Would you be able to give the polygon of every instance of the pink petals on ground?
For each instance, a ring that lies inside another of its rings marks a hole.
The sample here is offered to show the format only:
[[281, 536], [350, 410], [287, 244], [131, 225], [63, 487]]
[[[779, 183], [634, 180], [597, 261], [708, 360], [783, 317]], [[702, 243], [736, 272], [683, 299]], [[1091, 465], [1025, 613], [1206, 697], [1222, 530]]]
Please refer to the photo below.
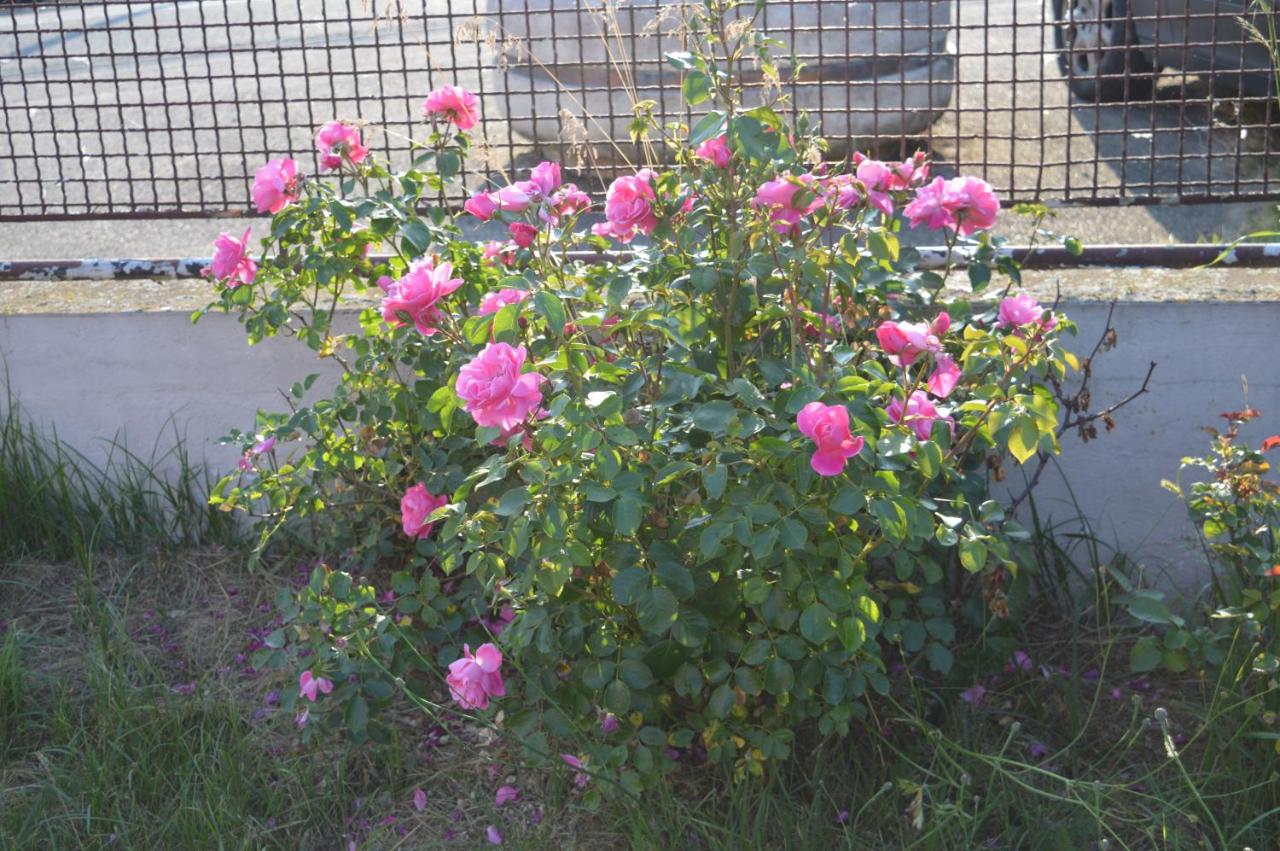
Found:
[[303, 671], [299, 678], [299, 693], [301, 697], [314, 702], [318, 699], [318, 693], [330, 694], [334, 687], [332, 681], [324, 677], [314, 676], [311, 671]]

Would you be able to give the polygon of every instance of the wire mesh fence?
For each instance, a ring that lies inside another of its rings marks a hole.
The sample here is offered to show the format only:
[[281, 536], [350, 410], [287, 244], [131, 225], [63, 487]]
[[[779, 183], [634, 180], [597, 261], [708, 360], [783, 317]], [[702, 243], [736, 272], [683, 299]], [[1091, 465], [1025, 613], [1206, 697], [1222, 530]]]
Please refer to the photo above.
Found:
[[[643, 155], [628, 139], [636, 101], [647, 101], [660, 122], [686, 119], [678, 72], [662, 56], [683, 47], [687, 34], [682, 4], [660, 0], [224, 0], [32, 3], [0, 0], [0, 220], [243, 215], [250, 212], [249, 185], [254, 169], [268, 158], [290, 154], [314, 171], [313, 131], [333, 117], [366, 121], [366, 143], [403, 163], [410, 137], [426, 135], [418, 109], [426, 92], [450, 82], [480, 94], [482, 115], [468, 187], [553, 157], [581, 170], [578, 181], [596, 188]], [[896, 155], [926, 148], [944, 170], [985, 176], [1007, 200], [1093, 205], [1280, 198], [1275, 74], [1265, 41], [1277, 20], [1267, 10], [1242, 2], [1196, 0], [859, 0], [852, 2], [773, 1], [763, 4], [756, 22], [784, 46], [782, 91], [792, 107], [818, 119], [837, 156], [857, 147]]]

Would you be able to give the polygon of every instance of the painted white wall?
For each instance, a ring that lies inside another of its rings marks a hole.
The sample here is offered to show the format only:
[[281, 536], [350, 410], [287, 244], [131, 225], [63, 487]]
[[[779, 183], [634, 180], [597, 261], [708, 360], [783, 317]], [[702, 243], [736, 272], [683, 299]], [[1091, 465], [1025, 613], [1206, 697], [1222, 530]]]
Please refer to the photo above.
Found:
[[[1063, 438], [1062, 476], [1052, 466], [1043, 477], [1036, 499], [1042, 512], [1057, 522], [1077, 517], [1068, 484], [1096, 533], [1185, 588], [1204, 579], [1204, 561], [1182, 505], [1159, 485], [1162, 478], [1175, 478], [1181, 457], [1205, 453], [1209, 440], [1202, 427], [1222, 424], [1218, 413], [1243, 407], [1240, 376], [1249, 377], [1249, 402], [1264, 414], [1251, 435], [1255, 441], [1280, 430], [1280, 378], [1275, 370], [1280, 303], [1198, 302], [1123, 302], [1115, 310], [1119, 347], [1097, 358], [1093, 388], [1095, 410], [1127, 395], [1140, 385], [1150, 360], [1159, 362], [1149, 392], [1118, 414], [1117, 429], [1084, 446], [1073, 434]], [[212, 314], [193, 327], [184, 312], [0, 315], [0, 353], [6, 362], [12, 386], [26, 414], [84, 452], [101, 457], [108, 440], [120, 433], [134, 450], [146, 455], [158, 436], [165, 437], [170, 417], [185, 435], [192, 455], [218, 470], [228, 470], [238, 457], [234, 449], [213, 442], [233, 427], [250, 428], [256, 409], [281, 410], [280, 392], [308, 373], [330, 368], [293, 340], [269, 340], [251, 349], [234, 318]], [[1072, 349], [1086, 353], [1104, 327], [1107, 305], [1096, 302], [1064, 302], [1063, 307], [1082, 327]], [[1008, 480], [1015, 488], [1021, 473], [1013, 469]], [[333, 382], [321, 378], [315, 389], [321, 391]]]

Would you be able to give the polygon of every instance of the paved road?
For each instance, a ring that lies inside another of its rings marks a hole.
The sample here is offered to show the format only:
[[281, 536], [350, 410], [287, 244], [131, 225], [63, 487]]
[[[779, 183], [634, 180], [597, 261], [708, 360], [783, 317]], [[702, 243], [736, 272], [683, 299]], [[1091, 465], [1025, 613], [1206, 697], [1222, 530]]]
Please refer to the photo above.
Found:
[[[214, 205], [237, 200], [252, 169], [269, 156], [309, 151], [314, 126], [333, 117], [361, 117], [388, 129], [380, 142], [402, 145], [394, 135], [421, 131], [414, 118], [423, 92], [445, 80], [488, 93], [502, 90], [495, 28], [514, 7], [495, 0], [426, 0], [403, 25], [384, 0], [367, 9], [361, 0], [186, 0], [182, 1], [4, 7], [0, 19], [0, 212], [12, 212], [17, 202], [96, 207], [192, 200]], [[1154, 104], [1099, 107], [1072, 105], [1047, 47], [1040, 0], [957, 0], [953, 41], [959, 53], [959, 84], [952, 110], [935, 126], [934, 154], [967, 172], [985, 172], [996, 185], [1080, 191], [1095, 185], [1141, 187], [1181, 182], [1197, 191], [1231, 189], [1260, 171], [1258, 135], [1243, 141], [1238, 127], [1214, 118], [1203, 87], [1168, 85]], [[200, 253], [224, 223], [169, 221], [143, 224], [97, 223], [0, 227], [1, 253], [8, 257]], [[1235, 234], [1264, 219], [1262, 205], [1217, 205], [1063, 211], [1057, 226], [1092, 241], [1163, 242]], [[502, 124], [490, 125], [490, 167], [508, 168]], [[501, 116], [505, 104], [492, 94], [483, 103], [486, 115]]]

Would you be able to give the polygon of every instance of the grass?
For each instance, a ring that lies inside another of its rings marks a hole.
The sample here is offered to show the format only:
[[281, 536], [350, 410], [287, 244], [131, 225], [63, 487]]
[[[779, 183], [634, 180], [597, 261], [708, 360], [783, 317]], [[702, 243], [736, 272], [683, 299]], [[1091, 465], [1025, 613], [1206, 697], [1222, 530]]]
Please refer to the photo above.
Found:
[[[1039, 571], [1049, 580], [1023, 644], [1035, 666], [982, 679], [988, 690], [977, 706], [960, 700], [961, 685], [922, 681], [903, 671], [867, 723], [840, 741], [799, 730], [794, 757], [760, 777], [741, 780], [685, 757], [662, 788], [591, 811], [562, 771], [547, 775], [524, 766], [519, 745], [485, 729], [437, 724], [405, 704], [392, 713], [393, 742], [352, 748], [337, 740], [302, 746], [294, 720], [279, 709], [276, 696], [297, 683], [248, 668], [246, 654], [275, 618], [270, 604], [292, 571], [246, 573], [234, 526], [203, 508], [199, 478], [177, 452], [177, 480], [160, 479], [142, 459], [122, 451], [101, 467], [33, 429], [10, 406], [0, 428], [0, 755], [0, 848], [482, 848], [491, 825], [511, 848], [528, 849], [667, 848], [1158, 849], [1275, 848], [1280, 829], [1276, 720], [1257, 709], [1278, 685], [1243, 694], [1231, 676], [1128, 675], [1128, 648], [1142, 628], [1112, 617], [1107, 578], [1078, 566], [1124, 562], [1101, 549], [1091, 531], [1043, 543]], [[501, 784], [518, 786], [521, 800], [498, 809], [493, 795]], [[417, 789], [427, 792], [421, 809], [412, 803]]]

